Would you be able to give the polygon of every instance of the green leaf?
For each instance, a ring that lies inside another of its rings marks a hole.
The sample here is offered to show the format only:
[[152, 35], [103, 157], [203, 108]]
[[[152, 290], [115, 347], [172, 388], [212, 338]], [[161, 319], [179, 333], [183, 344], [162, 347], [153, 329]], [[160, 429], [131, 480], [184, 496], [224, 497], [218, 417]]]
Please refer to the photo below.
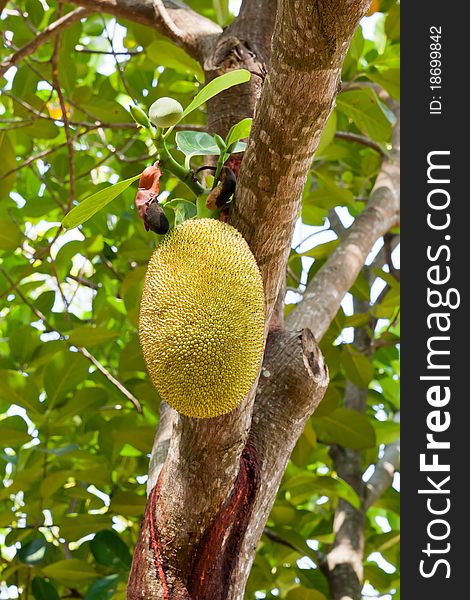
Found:
[[319, 144], [315, 153], [315, 159], [319, 158], [328, 145], [333, 141], [337, 128], [337, 114], [336, 110], [333, 110], [328, 119], [324, 129], [321, 136]]
[[396, 69], [400, 68], [400, 44], [394, 44], [386, 47], [383, 53], [379, 54], [374, 60], [369, 63], [371, 66], [375, 66], [381, 68]]
[[61, 424], [76, 415], [86, 414], [84, 413], [92, 407], [104, 404], [107, 398], [107, 394], [103, 389], [96, 387], [87, 387], [80, 390], [59, 410], [55, 419], [55, 424]]
[[357, 450], [374, 447], [376, 443], [375, 431], [368, 418], [364, 415], [356, 411], [344, 408], [339, 408], [334, 411], [322, 417], [313, 417], [312, 420], [319, 439], [325, 443], [336, 444], [349, 448]]
[[372, 535], [367, 541], [367, 546], [370, 552], [374, 552], [374, 551], [382, 553], [386, 551], [400, 543], [400, 532], [396, 531], [392, 531], [385, 533]]
[[41, 562], [44, 558], [46, 553], [47, 547], [47, 543], [45, 539], [41, 536], [31, 541], [27, 545], [23, 546], [17, 551], [17, 555], [20, 561], [26, 564], [31, 565], [35, 565]]
[[125, 190], [135, 181], [140, 178], [140, 174], [110, 186], [85, 199], [78, 205], [73, 208], [64, 218], [62, 222], [63, 226], [68, 229], [76, 227], [89, 219], [103, 208], [118, 196]]
[[383, 395], [397, 410], [400, 406], [400, 385], [399, 380], [391, 377], [382, 377], [378, 382], [382, 389]]
[[223, 27], [227, 24], [230, 18], [229, 1], [227, 0], [212, 0], [212, 1], [216, 16], [216, 20], [219, 25]]
[[374, 90], [367, 88], [362, 89], [346, 91], [340, 94], [337, 99], [337, 109], [351, 119], [362, 133], [377, 141], [389, 141], [391, 134], [391, 123], [389, 119], [389, 114], [385, 111]]
[[113, 439], [117, 442], [123, 444], [128, 443], [143, 453], [150, 453], [152, 447], [154, 435], [154, 428], [151, 426], [142, 426], [132, 429], [128, 428], [120, 431], [116, 430], [112, 432]]
[[133, 516], [141, 516], [145, 510], [146, 502], [146, 498], [143, 496], [130, 491], [125, 492], [123, 491], [119, 491], [112, 496], [110, 510], [115, 513], [125, 515], [126, 517]]
[[341, 395], [338, 389], [335, 385], [330, 384], [323, 398], [318, 406], [315, 411], [315, 417], [321, 417], [326, 415], [334, 411], [338, 407], [341, 400]]
[[317, 593], [321, 593], [324, 598], [329, 598], [329, 587], [326, 579], [322, 572], [318, 569], [314, 569], [310, 568], [306, 569], [302, 569], [297, 566], [295, 570], [297, 577], [308, 593], [310, 591]]
[[16, 371], [10, 370], [0, 370], [0, 399], [3, 399], [12, 404], [16, 404], [30, 411], [34, 414], [41, 410], [41, 406], [38, 401], [38, 396], [39, 392], [31, 378], [24, 375]]
[[195, 203], [181, 198], [177, 198], [165, 204], [165, 208], [173, 208], [175, 215], [175, 226], [177, 226], [186, 220], [195, 217], [197, 212], [197, 208]]
[[388, 70], [376, 71], [368, 71], [366, 74], [368, 78], [372, 81], [376, 83], [386, 90], [391, 96], [397, 100], [400, 100], [400, 69], [386, 69]]
[[362, 388], [367, 388], [374, 375], [374, 371], [373, 366], [367, 357], [359, 352], [352, 345], [344, 345], [341, 355], [341, 362], [347, 377], [355, 386]]
[[53, 563], [43, 568], [43, 572], [46, 576], [57, 580], [67, 586], [74, 587], [79, 586], [86, 582], [98, 577], [98, 575], [88, 563], [79, 559], [68, 559]]
[[12, 416], [7, 418], [0, 420], [0, 438], [2, 446], [11, 447], [17, 447], [22, 445], [31, 441], [31, 437], [27, 431], [27, 424], [20, 416]]
[[78, 347], [85, 346], [90, 347], [104, 344], [119, 337], [119, 332], [115, 331], [111, 331], [102, 327], [86, 326], [82, 326], [71, 331], [68, 340], [70, 343]]
[[304, 202], [309, 203], [311, 202], [320, 207], [328, 210], [337, 206], [346, 206], [354, 204], [354, 194], [349, 190], [339, 186], [331, 179], [315, 171], [315, 175], [320, 184], [314, 191], [308, 194], [304, 200]]
[[[209, 100], [223, 91], [236, 85], [244, 83], [250, 80], [251, 75], [249, 71], [244, 69], [239, 69], [228, 72], [214, 79], [205, 86], [196, 96], [191, 103], [187, 106], [182, 115], [181, 119], [186, 117]], [[173, 128], [172, 126], [167, 132], [167, 136]]]
[[376, 444], [389, 444], [395, 441], [400, 438], [400, 424], [396, 422], [390, 421], [378, 421], [375, 419], [371, 421], [376, 433]]
[[35, 577], [32, 582], [31, 587], [33, 595], [36, 600], [60, 600], [60, 597], [56, 589], [53, 584], [46, 579], [42, 577]]
[[61, 470], [55, 471], [49, 474], [42, 480], [39, 488], [40, 496], [43, 498], [49, 498], [68, 481], [70, 477], [73, 477], [74, 473], [73, 471], [66, 469], [68, 470]]
[[17, 249], [21, 242], [22, 236], [20, 231], [11, 220], [7, 219], [0, 219], [0, 250], [13, 251]]
[[302, 586], [292, 588], [286, 595], [286, 600], [327, 600], [327, 598], [324, 594], [317, 590], [313, 589], [307, 589]]
[[56, 354], [44, 372], [44, 384], [50, 407], [54, 406], [57, 401], [64, 397], [66, 393], [73, 389], [80, 383], [86, 379], [88, 375], [89, 363], [82, 355], [77, 352], [62, 352]]
[[[227, 147], [228, 147], [240, 140], [249, 137], [251, 132], [252, 122], [252, 118], [245, 118], [231, 128], [228, 134], [226, 139], [226, 143]], [[232, 150], [232, 152], [236, 152], [238, 150]]]
[[146, 54], [156, 65], [167, 67], [184, 74], [189, 73], [195, 75], [200, 81], [204, 81], [204, 74], [198, 61], [189, 56], [184, 50], [173, 43], [163, 40], [157, 40], [146, 46]]
[[132, 558], [129, 549], [120, 536], [113, 530], [103, 530], [98, 532], [90, 543], [90, 548], [97, 562], [106, 566], [114, 569], [127, 571], [131, 567]]
[[396, 41], [400, 40], [400, 4], [396, 4], [391, 6], [385, 21], [385, 32], [391, 41]]
[[[107, 514], [82, 514], [76, 515], [66, 515], [60, 523], [60, 528], [61, 536], [70, 541], [78, 540], [97, 531], [111, 526], [111, 515]], [[82, 477], [87, 483], [93, 481], [93, 477], [90, 476], [90, 469], [88, 469]]]
[[105, 123], [132, 123], [133, 120], [127, 110], [125, 110], [123, 106], [116, 101], [103, 98], [95, 95], [88, 101], [84, 102], [79, 106], [96, 118], [95, 120], [99, 120]]
[[120, 574], [112, 574], [95, 581], [85, 593], [84, 600], [111, 600], [114, 596], [118, 584], [120, 579]]
[[329, 476], [317, 475], [313, 473], [305, 472], [296, 475], [289, 479], [282, 485], [282, 489], [288, 492], [290, 501], [294, 504], [302, 504], [310, 499], [314, 495], [324, 495], [330, 498], [335, 498], [340, 497], [347, 501], [356, 508], [360, 508], [360, 501], [358, 496], [351, 486], [341, 479], [336, 479]]
[[322, 260], [327, 258], [337, 246], [340, 240], [333, 240], [322, 244], [320, 244], [311, 249], [301, 253], [300, 256], [311, 257], [317, 260]]
[[186, 158], [185, 168], [189, 170], [189, 162], [193, 156], [214, 155], [220, 155], [220, 149], [215, 141], [214, 137], [205, 132], [191, 131], [180, 131], [176, 133], [175, 139], [178, 149], [185, 154]]
[[[0, 156], [3, 158], [0, 162], [0, 176], [1, 176], [17, 167], [15, 147], [12, 141], [13, 138], [10, 132], [0, 132]], [[14, 173], [1, 180], [0, 189], [0, 200], [7, 199], [16, 179], [17, 174]], [[3, 225], [0, 231], [4, 233]]]
[[328, 214], [328, 209], [322, 208], [313, 204], [313, 202], [308, 202], [308, 196], [302, 204], [302, 212], [301, 214], [303, 223], [314, 226], [319, 226], [323, 225]]

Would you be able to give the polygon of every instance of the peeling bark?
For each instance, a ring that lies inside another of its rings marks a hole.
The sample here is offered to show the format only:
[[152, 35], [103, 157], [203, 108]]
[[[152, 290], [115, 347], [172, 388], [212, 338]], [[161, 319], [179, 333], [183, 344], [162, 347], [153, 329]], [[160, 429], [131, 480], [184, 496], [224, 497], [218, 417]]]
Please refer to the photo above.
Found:
[[[281, 321], [279, 317], [271, 322], [262, 374], [241, 406], [230, 414], [215, 419], [197, 420], [166, 411], [153, 448], [161, 455], [152, 457], [151, 483], [157, 481], [149, 495], [149, 506], [134, 559], [128, 591], [129, 600], [148, 598], [176, 598], [241, 600], [256, 549], [290, 454], [308, 419], [322, 398], [328, 382], [327, 369], [311, 331], [289, 332], [279, 328]], [[231, 221], [245, 236], [260, 266], [265, 288], [268, 316], [272, 314], [284, 277], [294, 224], [300, 208], [301, 196], [313, 155], [339, 89], [341, 66], [353, 33], [368, 4], [367, 0], [302, 3], [298, 0], [281, 0], [278, 9], [269, 70], [258, 101], [250, 143], [240, 170], [237, 195]], [[220, 133], [252, 111], [264, 77], [264, 66], [268, 52], [265, 41], [270, 38], [267, 24], [263, 32], [264, 52], [246, 43], [236, 23], [212, 46], [213, 52], [204, 64], [207, 78], [240, 65], [253, 71], [252, 87], [238, 88], [229, 96], [209, 105], [209, 126]], [[242, 19], [257, 6], [273, 6], [268, 2], [247, 0], [242, 11]], [[156, 547], [151, 531], [159, 537]], [[169, 449], [164, 460], [165, 445]]]

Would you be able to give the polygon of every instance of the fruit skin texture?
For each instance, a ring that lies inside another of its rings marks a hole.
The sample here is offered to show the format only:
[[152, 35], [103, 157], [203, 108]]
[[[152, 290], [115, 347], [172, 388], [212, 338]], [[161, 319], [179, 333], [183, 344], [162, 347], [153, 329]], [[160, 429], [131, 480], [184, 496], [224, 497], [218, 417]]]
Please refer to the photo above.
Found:
[[264, 347], [264, 298], [262, 281], [257, 264], [245, 240], [237, 230], [228, 224], [212, 219], [186, 220], [167, 235], [151, 257], [146, 275], [140, 310], [139, 334], [144, 357], [152, 380], [163, 400], [183, 415], [200, 418], [211, 418], [230, 412], [240, 403], [249, 391], [260, 369]]
[[183, 108], [177, 100], [169, 97], [162, 97], [157, 100], [150, 106], [149, 113], [149, 119], [155, 126], [165, 128], [170, 127], [178, 123], [182, 116], [183, 112]]

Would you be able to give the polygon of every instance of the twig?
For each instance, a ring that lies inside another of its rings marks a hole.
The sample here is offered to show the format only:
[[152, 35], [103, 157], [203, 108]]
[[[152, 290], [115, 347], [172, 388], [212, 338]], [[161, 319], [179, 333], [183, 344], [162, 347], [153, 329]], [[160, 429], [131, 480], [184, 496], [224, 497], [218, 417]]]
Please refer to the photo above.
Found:
[[125, 396], [134, 406], [140, 414], [142, 410], [140, 403], [136, 397], [120, 382], [84, 347], [78, 347], [68, 341], [64, 335], [48, 321], [47, 317], [38, 309], [34, 306], [18, 287], [3, 267], [0, 267], [0, 271], [7, 280], [12, 288], [35, 315], [49, 330], [56, 333], [71, 346], [76, 347], [79, 352], [92, 363], [101, 374]]
[[92, 11], [88, 8], [79, 8], [61, 17], [47, 27], [41, 32], [36, 35], [33, 40], [0, 63], [0, 76], [2, 76], [7, 70], [26, 57], [30, 55], [38, 48], [45, 43], [54, 35], [78, 21]]
[[312, 233], [311, 233], [303, 239], [294, 247], [293, 248], [294, 251], [296, 251], [306, 242], [313, 237], [328, 230], [328, 228], [324, 228], [324, 229], [316, 231]]
[[0, 180], [1, 180], [13, 174], [23, 168], [30, 165], [38, 160], [42, 159], [54, 152], [66, 146], [66, 142], [59, 145], [48, 149], [35, 155], [31, 156], [15, 168], [11, 169], [5, 173], [0, 176]]
[[[274, 542], [285, 546], [293, 550], [298, 553], [302, 556], [307, 555], [307, 552], [293, 544], [290, 541], [286, 540], [275, 532], [267, 527], [264, 527], [263, 533], [267, 538]], [[309, 547], [309, 551], [314, 555], [316, 559], [318, 564], [322, 561], [319, 552]]]
[[382, 157], [386, 157], [386, 153], [380, 144], [369, 138], [365, 136], [358, 134], [350, 132], [342, 131], [336, 131], [334, 138], [341, 139], [358, 143], [371, 148], [378, 152]]
[[73, 280], [79, 283], [79, 284], [94, 290], [99, 290], [101, 286], [85, 278], [78, 276], [71, 275], [67, 275], [68, 278]]
[[95, 54], [106, 55], [121, 56], [135, 56], [140, 54], [144, 51], [140, 50], [114, 51], [98, 50], [82, 47], [84, 46], [77, 45], [74, 49], [75, 51], [80, 53]]
[[157, 18], [161, 23], [168, 36], [175, 41], [185, 42], [187, 36], [175, 23], [170, 16], [166, 8], [161, 0], [153, 0], [153, 4], [155, 12]]

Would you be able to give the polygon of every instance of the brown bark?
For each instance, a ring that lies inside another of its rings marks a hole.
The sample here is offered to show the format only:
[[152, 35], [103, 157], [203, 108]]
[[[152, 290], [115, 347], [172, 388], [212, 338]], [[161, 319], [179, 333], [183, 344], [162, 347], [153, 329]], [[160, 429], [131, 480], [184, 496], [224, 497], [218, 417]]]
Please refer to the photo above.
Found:
[[319, 340], [324, 335], [337, 312], [345, 293], [351, 288], [375, 242], [392, 228], [399, 224], [400, 192], [400, 171], [399, 167], [400, 155], [400, 133], [399, 110], [395, 107], [397, 121], [394, 127], [393, 140], [393, 149], [389, 157], [383, 163], [366, 207], [346, 233], [338, 246], [315, 276], [307, 288], [302, 301], [288, 317], [287, 324], [289, 328], [295, 329], [301, 326], [309, 326]]
[[[299, 333], [271, 332], [258, 393], [266, 402], [255, 400], [255, 386], [240, 408], [229, 415], [215, 419], [198, 421], [179, 416], [175, 418], [167, 457], [158, 477], [155, 526], [162, 553], [145, 543], [136, 551], [128, 598], [163, 598], [167, 587], [169, 597], [220, 598], [243, 599], [244, 588], [256, 547], [275, 497], [287, 461], [306, 421], [326, 390], [327, 376], [322, 357], [309, 331]], [[283, 1], [278, 9], [270, 71], [258, 104], [250, 144], [241, 168], [233, 221], [246, 237], [261, 268], [266, 294], [268, 314], [272, 311], [284, 274], [294, 223], [299, 210], [301, 195], [313, 154], [338, 90], [341, 67], [351, 36], [368, 2], [301, 3]], [[152, 565], [158, 563], [148, 577], [141, 577], [139, 564]], [[282, 370], [283, 376], [270, 382], [270, 369]], [[252, 105], [236, 94], [244, 112]], [[223, 119], [211, 126], [223, 133]], [[230, 124], [247, 115], [243, 112], [230, 118]], [[143, 527], [142, 540], [148, 538], [148, 528]]]
[[[257, 450], [260, 475], [260, 484], [258, 493], [253, 504], [251, 521], [245, 532], [239, 556], [235, 562], [232, 575], [232, 584], [226, 596], [227, 600], [241, 600], [257, 547], [277, 493], [283, 475], [292, 451], [306, 424], [323, 397], [329, 382], [328, 371], [318, 346], [310, 331], [306, 329], [300, 332], [290, 332], [279, 329], [270, 333], [268, 337], [262, 371], [254, 405], [249, 441]], [[280, 374], [276, 379], [271, 375], [276, 372]]]
[[209, 102], [208, 109], [208, 130], [224, 136], [232, 125], [247, 117], [252, 117], [259, 97], [269, 63], [271, 52], [271, 41], [276, 14], [277, 0], [244, 0], [237, 18], [220, 36], [204, 62], [204, 72], [208, 81], [231, 70], [243, 68], [251, 72], [251, 80], [237, 89], [235, 94], [232, 90], [228, 90], [218, 95]]

